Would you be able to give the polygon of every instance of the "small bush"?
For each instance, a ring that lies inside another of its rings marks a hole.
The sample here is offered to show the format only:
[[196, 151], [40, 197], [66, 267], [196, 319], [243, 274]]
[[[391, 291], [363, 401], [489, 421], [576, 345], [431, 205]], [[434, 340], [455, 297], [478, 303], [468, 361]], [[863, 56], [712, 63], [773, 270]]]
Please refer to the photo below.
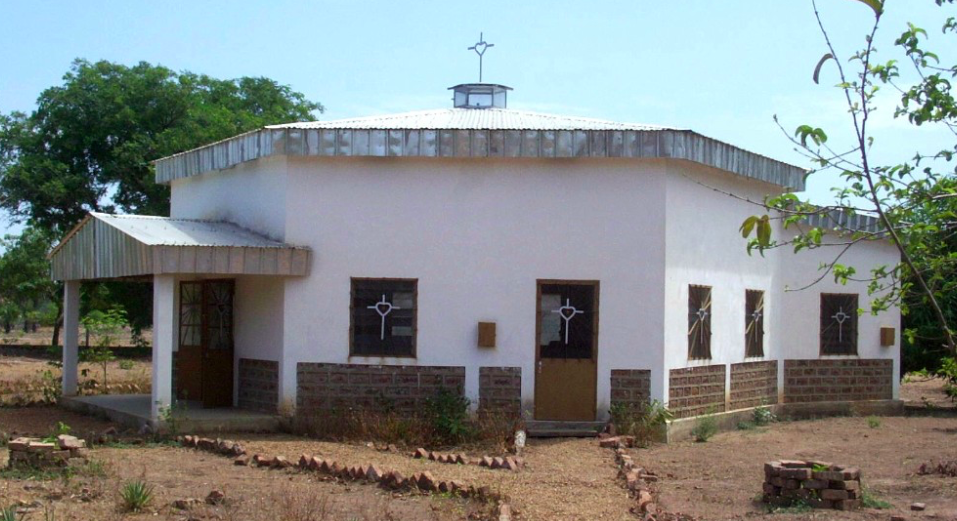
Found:
[[619, 435], [631, 435], [635, 437], [636, 444], [641, 447], [647, 447], [653, 442], [660, 427], [673, 419], [673, 415], [669, 409], [656, 399], [637, 406], [632, 406], [622, 403], [614, 403], [609, 410], [611, 421]]
[[707, 442], [713, 435], [717, 433], [717, 420], [712, 409], [708, 412], [697, 419], [695, 426], [691, 433], [695, 441], [701, 443]]
[[878, 417], [874, 416], [871, 416], [867, 417], [867, 423], [870, 428], [873, 429], [879, 428], [881, 424], [881, 420]]
[[153, 500], [154, 487], [140, 480], [134, 481], [126, 482], [121, 489], [120, 493], [123, 509], [129, 512], [140, 512]]
[[124, 359], [119, 361], [119, 365], [120, 369], [125, 370], [132, 370], [134, 367], [134, 362], [128, 359]]
[[777, 421], [777, 417], [768, 406], [761, 406], [754, 409], [752, 415], [753, 423], [758, 426], [764, 426]]
[[752, 430], [756, 428], [756, 424], [754, 422], [746, 421], [742, 421], [737, 424], [737, 429], [740, 430]]
[[426, 418], [435, 433], [437, 440], [443, 443], [455, 444], [469, 438], [473, 431], [469, 421], [469, 411], [470, 399], [446, 389], [440, 389], [435, 397], [427, 399], [425, 409]]

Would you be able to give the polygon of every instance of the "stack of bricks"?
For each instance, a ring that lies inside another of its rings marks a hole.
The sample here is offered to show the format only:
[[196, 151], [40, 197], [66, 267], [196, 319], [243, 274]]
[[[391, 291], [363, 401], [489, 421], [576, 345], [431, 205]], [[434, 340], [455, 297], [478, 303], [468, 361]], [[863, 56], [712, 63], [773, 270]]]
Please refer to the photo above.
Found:
[[861, 508], [861, 495], [860, 472], [858, 468], [815, 461], [782, 460], [765, 463], [765, 481], [763, 486], [764, 502], [776, 506], [788, 506], [802, 502], [813, 508], [852, 510]]
[[9, 452], [8, 468], [28, 468], [39, 469], [55, 467], [62, 467], [86, 461], [88, 455], [85, 441], [69, 435], [58, 435], [54, 441], [47, 441], [36, 438], [21, 437], [9, 442], [8, 446]]

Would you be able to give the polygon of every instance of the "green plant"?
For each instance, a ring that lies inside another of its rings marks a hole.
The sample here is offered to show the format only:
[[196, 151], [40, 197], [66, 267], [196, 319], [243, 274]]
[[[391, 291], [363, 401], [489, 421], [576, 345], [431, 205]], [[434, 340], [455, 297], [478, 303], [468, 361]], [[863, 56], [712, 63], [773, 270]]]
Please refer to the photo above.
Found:
[[869, 428], [874, 429], [878, 428], [881, 424], [881, 420], [878, 417], [874, 416], [869, 416], [866, 420], [869, 427]]
[[133, 369], [134, 368], [134, 364], [132, 360], [124, 359], [119, 362], [119, 365], [120, 369], [128, 371]]
[[707, 413], [698, 417], [696, 421], [695, 426], [691, 432], [692, 436], [696, 442], [702, 443], [706, 442], [717, 433], [717, 420], [713, 409], [709, 409]]
[[126, 482], [121, 489], [120, 494], [124, 510], [131, 512], [138, 512], [145, 508], [151, 501], [153, 497], [154, 487], [140, 480], [136, 480]]
[[673, 415], [669, 409], [657, 399], [635, 405], [631, 405], [623, 403], [613, 403], [609, 410], [611, 421], [618, 434], [635, 436], [636, 446], [646, 447], [653, 442], [659, 429], [669, 421], [673, 419]]
[[18, 514], [15, 506], [9, 506], [11, 507], [0, 508], [0, 521], [18, 521], [24, 519], [20, 514]]
[[44, 442], [51, 443], [57, 441], [57, 437], [61, 435], [67, 435], [72, 430], [70, 426], [59, 420], [51, 433], [51, 434], [43, 439]]
[[756, 428], [756, 424], [754, 422], [746, 421], [740, 421], [742, 422], [738, 422], [737, 427], [738, 430], [752, 430]]
[[435, 396], [426, 400], [425, 409], [426, 418], [435, 433], [437, 440], [441, 442], [454, 444], [468, 438], [472, 431], [472, 427], [469, 423], [469, 416], [468, 409], [471, 401], [464, 396], [443, 388]]
[[888, 502], [881, 499], [875, 495], [867, 488], [862, 488], [861, 495], [862, 506], [865, 508], [882, 509], [889, 509], [893, 506]]
[[780, 507], [771, 505], [768, 506], [768, 512], [774, 514], [799, 514], [811, 512], [812, 508], [804, 499], [795, 499], [787, 506]]
[[90, 312], [83, 318], [82, 322], [87, 331], [96, 338], [96, 344], [93, 348], [86, 350], [81, 354], [84, 361], [101, 365], [103, 372], [103, 391], [107, 393], [107, 372], [108, 364], [116, 359], [110, 347], [116, 344], [116, 338], [127, 324], [126, 313], [122, 308], [114, 307], [105, 312], [94, 310]]
[[758, 426], [764, 426], [777, 421], [777, 418], [769, 406], [760, 406], [753, 409], [752, 415], [753, 423]]
[[172, 404], [161, 407], [159, 413], [159, 419], [164, 428], [157, 431], [157, 434], [161, 430], [165, 432], [167, 438], [175, 438], [180, 433], [181, 421], [185, 416], [187, 409], [186, 402], [175, 400]]

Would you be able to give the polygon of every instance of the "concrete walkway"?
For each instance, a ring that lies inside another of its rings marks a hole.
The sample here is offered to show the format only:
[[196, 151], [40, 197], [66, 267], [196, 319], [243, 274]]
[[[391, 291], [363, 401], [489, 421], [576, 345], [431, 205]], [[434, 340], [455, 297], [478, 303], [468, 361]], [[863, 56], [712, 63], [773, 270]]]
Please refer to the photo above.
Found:
[[[174, 410], [174, 417], [178, 423], [178, 430], [185, 432], [257, 432], [278, 430], [279, 424], [278, 416], [260, 412], [234, 408], [203, 409], [199, 402], [180, 402], [181, 407]], [[139, 429], [150, 423], [151, 403], [151, 396], [143, 394], [107, 395], [64, 397], [59, 404], [67, 409], [86, 414], [106, 417], [113, 421], [134, 429]]]

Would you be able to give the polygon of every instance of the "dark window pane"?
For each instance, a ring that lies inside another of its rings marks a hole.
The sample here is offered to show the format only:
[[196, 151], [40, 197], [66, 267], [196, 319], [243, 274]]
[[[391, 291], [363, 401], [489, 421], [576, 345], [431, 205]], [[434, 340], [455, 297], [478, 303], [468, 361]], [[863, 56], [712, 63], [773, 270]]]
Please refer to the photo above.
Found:
[[539, 303], [539, 341], [542, 358], [589, 359], [593, 357], [596, 322], [596, 286], [592, 284], [542, 284], [540, 290], [541, 295]]
[[414, 356], [415, 339], [416, 285], [415, 280], [376, 280], [352, 279], [352, 354], [364, 356]]
[[765, 314], [764, 311], [764, 292], [756, 290], [746, 290], [746, 297], [745, 323], [746, 327], [746, 357], [763, 357], [764, 353], [763, 349], [764, 329], [763, 327]]
[[854, 294], [821, 294], [820, 336], [821, 354], [826, 355], [857, 355], [858, 296]]
[[201, 336], [202, 332], [202, 284], [197, 282], [182, 282], [180, 288], [180, 335], [179, 344], [183, 346], [200, 346], [202, 340]]
[[706, 286], [690, 285], [689, 291], [688, 339], [689, 343], [689, 359], [710, 359], [711, 317], [711, 288]]

